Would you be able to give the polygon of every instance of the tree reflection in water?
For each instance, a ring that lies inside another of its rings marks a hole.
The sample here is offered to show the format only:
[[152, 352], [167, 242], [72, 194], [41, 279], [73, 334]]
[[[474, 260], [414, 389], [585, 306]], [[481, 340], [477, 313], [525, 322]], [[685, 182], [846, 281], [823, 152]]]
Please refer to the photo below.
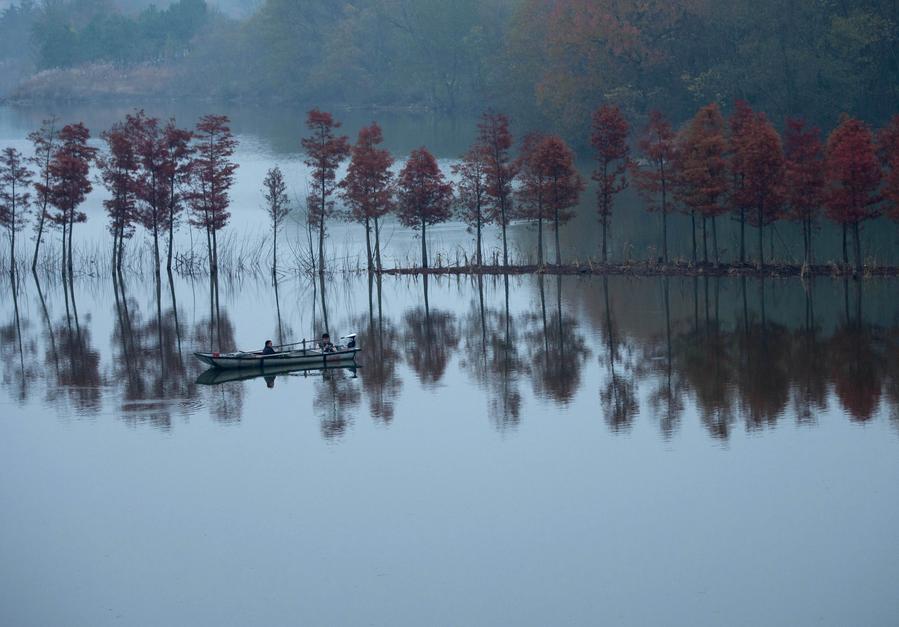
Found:
[[[887, 306], [862, 307], [881, 287], [877, 282], [824, 280], [809, 283], [707, 278], [636, 280], [622, 278], [470, 277], [469, 303], [462, 316], [450, 306], [432, 307], [434, 279], [423, 280], [418, 303], [402, 309], [382, 295], [382, 280], [372, 274], [368, 283], [368, 307], [340, 309], [340, 324], [352, 323], [359, 332], [361, 381], [355, 383], [347, 371], [330, 371], [315, 382], [311, 398], [325, 437], [337, 440], [350, 426], [365, 393], [368, 413], [375, 421], [392, 422], [403, 387], [404, 366], [429, 390], [445, 383], [454, 352], [461, 349], [459, 366], [475, 384], [464, 393], [483, 394], [486, 416], [500, 430], [515, 428], [527, 413], [521, 385], [528, 378], [535, 396], [562, 406], [572, 403], [583, 389], [598, 391], [604, 419], [612, 432], [627, 432], [641, 413], [656, 423], [663, 438], [674, 436], [689, 406], [712, 438], [728, 439], [737, 424], [750, 431], [768, 430], [789, 413], [800, 423], [812, 424], [829, 406], [857, 422], [868, 422], [884, 412], [899, 428], [899, 326]], [[90, 304], [82, 311], [86, 288], [76, 291], [68, 274], [49, 278], [49, 290], [38, 279], [9, 287], [10, 297], [1, 303], [0, 356], [4, 360], [2, 384], [16, 404], [39, 402], [62, 407], [62, 413], [95, 414], [111, 403], [123, 420], [169, 428], [175, 416], [204, 405], [217, 421], [239, 421], [250, 384], [234, 383], [198, 388], [195, 381], [202, 368], [190, 351], [235, 348], [235, 329], [218, 296], [218, 280], [210, 280], [208, 300], [189, 324], [182, 323], [174, 280], [156, 282], [147, 292], [117, 276], [90, 294], [103, 300], [112, 348], [104, 359], [92, 342]], [[329, 313], [320, 280], [314, 281], [312, 310], [321, 324]], [[271, 311], [279, 320], [274, 333], [288, 335], [290, 326], [276, 289]], [[513, 309], [511, 297], [533, 281], [533, 306]], [[574, 306], [563, 305], [562, 283], [577, 281], [567, 298]], [[586, 336], [599, 338], [599, 347], [588, 347]], [[341, 300], [357, 289], [350, 279]]]
[[[154, 318], [145, 319], [136, 300], [127, 293], [126, 283], [119, 273], [113, 280], [116, 322], [112, 338], [113, 351], [111, 367], [111, 380], [123, 382], [120, 411], [124, 420], [132, 423], [147, 422], [161, 428], [171, 427], [173, 409], [184, 408], [190, 405], [197, 395], [196, 378], [197, 366], [191, 361], [189, 370], [181, 350], [181, 337], [174, 290], [170, 291], [171, 306], [164, 311], [161, 282], [158, 273], [154, 297]], [[230, 333], [231, 324], [226, 320], [220, 327]], [[206, 329], [213, 325], [202, 323], [201, 328]]]
[[538, 396], [548, 398], [561, 405], [566, 405], [573, 399], [581, 384], [582, 368], [590, 353], [583, 335], [578, 332], [576, 320], [569, 314], [562, 312], [562, 280], [560, 276], [555, 277], [555, 311], [548, 312], [545, 284], [545, 277], [541, 274], [538, 278], [538, 287], [540, 306], [539, 313], [526, 314], [528, 332], [526, 338], [531, 376], [534, 392]]
[[404, 348], [411, 366], [421, 383], [427, 387], [436, 387], [444, 376], [450, 357], [459, 344], [459, 334], [454, 313], [442, 310], [431, 310], [429, 303], [428, 275], [423, 275], [423, 305], [407, 310], [403, 316], [404, 332], [403, 336]]
[[[26, 370], [25, 353], [25, 340], [23, 340], [23, 325], [19, 305], [19, 292], [20, 288], [17, 275], [13, 271], [9, 275], [11, 300], [13, 304], [12, 319], [8, 324], [0, 326], [0, 357], [3, 361], [3, 383], [15, 392], [16, 403], [23, 404], [27, 401], [29, 391], [28, 384], [29, 374]], [[28, 351], [29, 355], [34, 353], [36, 346], [29, 342]], [[32, 362], [29, 358], [28, 370], [33, 368]]]
[[647, 364], [647, 371], [656, 378], [655, 386], [649, 395], [649, 402], [655, 414], [661, 433], [666, 440], [671, 438], [679, 426], [682, 412], [684, 408], [683, 397], [685, 386], [679, 371], [675, 370], [673, 360], [672, 327], [670, 301], [670, 287], [668, 277], [663, 277], [662, 292], [664, 319], [664, 339], [654, 339], [646, 344], [644, 351], [644, 360]]
[[629, 431], [639, 408], [636, 392], [636, 378], [634, 356], [619, 333], [610, 303], [607, 277], [603, 277], [604, 313], [604, 327], [602, 335], [606, 350], [605, 361], [606, 370], [605, 381], [600, 390], [601, 407], [607, 423], [613, 432]]
[[321, 380], [316, 382], [313, 403], [316, 415], [320, 418], [321, 432], [323, 438], [330, 441], [339, 440], [353, 422], [355, 409], [359, 406], [361, 398], [361, 392], [355, 380], [355, 376], [344, 369], [324, 369], [321, 374]]
[[363, 368], [362, 385], [368, 399], [370, 412], [373, 418], [388, 424], [393, 420], [395, 401], [402, 387], [402, 382], [397, 372], [397, 366], [401, 360], [400, 340], [399, 333], [391, 320], [383, 317], [382, 278], [369, 273], [368, 282], [368, 315], [356, 318], [353, 328], [364, 329], [359, 334], [358, 341], [360, 346], [365, 347], [361, 354], [360, 364]]

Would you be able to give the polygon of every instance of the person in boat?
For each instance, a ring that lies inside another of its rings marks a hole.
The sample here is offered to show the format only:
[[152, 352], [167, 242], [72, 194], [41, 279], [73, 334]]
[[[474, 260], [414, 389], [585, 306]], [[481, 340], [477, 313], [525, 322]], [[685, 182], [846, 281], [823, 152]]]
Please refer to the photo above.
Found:
[[262, 353], [264, 355], [269, 355], [277, 353], [273, 347], [272, 340], [266, 340]]
[[321, 339], [319, 345], [322, 352], [335, 352], [336, 348], [334, 344], [331, 342], [329, 334], [326, 332], [322, 334]]

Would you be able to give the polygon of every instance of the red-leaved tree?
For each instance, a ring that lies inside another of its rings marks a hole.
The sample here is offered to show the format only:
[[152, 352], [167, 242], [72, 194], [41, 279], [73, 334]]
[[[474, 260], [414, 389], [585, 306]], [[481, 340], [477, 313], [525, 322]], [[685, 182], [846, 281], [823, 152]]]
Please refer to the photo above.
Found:
[[49, 167], [57, 147], [58, 137], [58, 131], [55, 117], [43, 121], [40, 129], [29, 134], [28, 138], [34, 149], [31, 162], [37, 169], [37, 179], [34, 184], [36, 199], [35, 207], [37, 214], [37, 220], [35, 226], [35, 246], [32, 263], [32, 272], [36, 272], [36, 270], [40, 247], [49, 216], [50, 204], [50, 191], [51, 177]]
[[167, 201], [167, 223], [166, 230], [168, 235], [167, 250], [167, 271], [171, 273], [173, 257], [173, 243], [174, 233], [178, 225], [178, 218], [184, 208], [184, 201], [189, 195], [188, 191], [193, 163], [193, 150], [190, 144], [193, 134], [190, 130], [178, 128], [174, 119], [170, 119], [164, 127], [162, 140], [163, 144], [164, 162], [163, 174], [166, 180], [166, 186], [169, 195]]
[[507, 226], [514, 216], [512, 193], [512, 186], [517, 170], [509, 152], [513, 143], [508, 117], [503, 114], [489, 111], [484, 113], [478, 126], [478, 137], [477, 142], [485, 154], [486, 193], [490, 210], [490, 221], [499, 224], [502, 232], [503, 252], [503, 265], [508, 267]]
[[561, 138], [553, 135], [541, 138], [534, 155], [535, 166], [542, 174], [545, 184], [545, 203], [548, 215], [552, 219], [554, 228], [556, 256], [556, 265], [561, 266], [560, 226], [570, 220], [574, 215], [572, 208], [577, 205], [580, 195], [584, 188], [584, 184], [575, 166], [573, 152]]
[[[681, 134], [678, 141], [678, 197], [691, 213], [695, 234], [695, 218], [697, 214], [701, 218], [703, 245], [703, 261], [708, 263], [707, 220], [712, 220], [713, 242], [716, 264], [718, 260], [716, 217], [726, 211], [724, 201], [728, 186], [725, 153], [726, 144], [723, 132], [724, 122], [718, 106], [713, 103], [700, 109]], [[693, 254], [695, 260], [696, 248], [694, 237]]]
[[487, 208], [488, 199], [487, 192], [488, 181], [487, 177], [488, 155], [481, 144], [476, 142], [462, 157], [460, 161], [452, 166], [452, 173], [458, 177], [457, 192], [459, 207], [459, 216], [466, 225], [475, 232], [476, 250], [476, 263], [479, 268], [483, 262], [482, 243], [482, 228], [492, 220]]
[[306, 126], [312, 132], [309, 136], [302, 139], [301, 144], [306, 153], [305, 164], [311, 168], [310, 192], [307, 199], [308, 219], [311, 226], [319, 230], [319, 272], [323, 273], [325, 269], [324, 246], [327, 217], [333, 213], [334, 202], [330, 199], [336, 188], [336, 171], [340, 164], [350, 154], [350, 145], [347, 136], [336, 136], [334, 131], [342, 126], [330, 113], [321, 111], [317, 108], [308, 112]]
[[737, 100], [728, 122], [730, 132], [727, 141], [727, 153], [731, 178], [730, 201], [730, 208], [737, 215], [740, 226], [740, 238], [739, 261], [745, 264], [746, 254], [745, 236], [746, 212], [751, 206], [751, 200], [748, 196], [745, 186], [745, 165], [748, 140], [754, 120], [754, 112], [745, 100]]
[[206, 115], [199, 120], [194, 133], [195, 143], [194, 150], [196, 155], [191, 172], [190, 205], [193, 213], [192, 224], [205, 230], [207, 238], [207, 249], [211, 274], [217, 273], [218, 265], [217, 232], [227, 225], [230, 215], [228, 210], [230, 202], [229, 192], [238, 165], [230, 161], [237, 144], [229, 126], [229, 117], [222, 115]]
[[882, 174], [875, 150], [871, 130], [864, 122], [844, 115], [839, 124], [829, 135], [826, 147], [826, 172], [828, 180], [826, 195], [827, 216], [841, 225], [843, 230], [843, 262], [848, 266], [847, 229], [852, 228], [857, 273], [862, 271], [862, 256], [860, 238], [860, 223], [878, 216], [875, 206], [879, 201], [878, 189]]
[[608, 261], [608, 233], [610, 229], [614, 196], [627, 188], [627, 172], [629, 160], [629, 148], [627, 143], [629, 124], [617, 106], [603, 105], [594, 112], [592, 117], [591, 144], [596, 154], [597, 166], [591, 177], [598, 183], [597, 194], [597, 208], [602, 229], [602, 261]]
[[538, 133], [529, 133], [524, 137], [520, 154], [515, 165], [518, 174], [519, 186], [516, 193], [518, 200], [518, 215], [536, 223], [538, 236], [537, 249], [537, 258], [538, 266], [544, 266], [543, 222], [550, 217], [548, 212], [547, 199], [547, 191], [548, 181], [545, 170], [539, 160], [538, 151], [543, 139], [542, 135]]
[[825, 180], [823, 148], [819, 128], [812, 126], [808, 126], [802, 118], [787, 118], [784, 140], [784, 170], [785, 198], [789, 219], [802, 225], [804, 250], [804, 263], [808, 265], [813, 262], [812, 253], [813, 249], [812, 242], [818, 216], [822, 206]]
[[[393, 178], [390, 169], [393, 163], [393, 159], [389, 151], [379, 147], [383, 140], [382, 130], [378, 124], [374, 122], [369, 126], [360, 129], [356, 142], [352, 149], [350, 161], [345, 178], [339, 183], [343, 191], [342, 195], [350, 210], [350, 219], [364, 225], [366, 238], [367, 258], [369, 273], [375, 268], [381, 271], [380, 236], [380, 219], [392, 210], [393, 202]], [[372, 251], [371, 234], [374, 230], [374, 255]]]
[[744, 178], [743, 191], [747, 205], [754, 210], [749, 213], [750, 223], [758, 229], [758, 257], [760, 266], [764, 266], [763, 241], [764, 227], [779, 219], [784, 197], [784, 155], [780, 137], [776, 130], [763, 113], [757, 113], [748, 129], [745, 141], [743, 162]]
[[15, 256], [16, 235], [25, 227], [31, 199], [30, 190], [32, 173], [28, 168], [22, 154], [15, 148], [7, 147], [0, 154], [0, 225], [6, 229], [8, 234], [10, 247], [10, 273], [14, 276], [16, 267]]
[[451, 216], [451, 211], [453, 194], [451, 184], [446, 181], [434, 157], [425, 147], [412, 151], [398, 177], [398, 219], [403, 225], [420, 231], [422, 260], [422, 267], [428, 269], [427, 238], [427, 226], [447, 221]]
[[899, 221], [899, 115], [894, 115], [888, 125], [881, 130], [878, 135], [878, 151], [884, 170], [884, 178], [883, 195], [887, 203], [885, 210], [888, 216], [895, 221]]
[[58, 134], [59, 144], [54, 153], [48, 168], [50, 181], [49, 192], [49, 201], [56, 211], [51, 214], [51, 220], [63, 229], [63, 275], [67, 264], [70, 280], [74, 273], [72, 235], [75, 224], [86, 221], [87, 215], [78, 209], [92, 189], [90, 178], [90, 166], [96, 157], [97, 149], [87, 144], [91, 134], [83, 123], [65, 125]]
[[136, 206], [139, 163], [135, 148], [137, 141], [137, 134], [129, 118], [123, 123], [119, 121], [101, 135], [106, 144], [106, 150], [99, 155], [97, 162], [100, 169], [100, 176], [110, 196], [102, 202], [109, 217], [109, 229], [113, 237], [112, 256], [113, 271], [120, 271], [124, 253], [124, 241], [133, 235]]
[[667, 217], [672, 208], [671, 198], [674, 180], [674, 168], [676, 145], [674, 133], [670, 124], [659, 110], [655, 110], [650, 113], [650, 119], [638, 142], [638, 148], [646, 164], [642, 168], [633, 163], [631, 168], [634, 181], [642, 196], [646, 200], [648, 210], [660, 212], [662, 220], [662, 257], [664, 262], [668, 263], [668, 240]]

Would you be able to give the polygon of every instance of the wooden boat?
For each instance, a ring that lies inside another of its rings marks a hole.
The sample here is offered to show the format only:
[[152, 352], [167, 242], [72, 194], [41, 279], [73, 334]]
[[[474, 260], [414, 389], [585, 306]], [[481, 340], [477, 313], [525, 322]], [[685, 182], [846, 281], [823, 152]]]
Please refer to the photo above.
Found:
[[334, 351], [323, 351], [316, 346], [315, 342], [306, 340], [293, 344], [275, 347], [279, 349], [288, 349], [266, 355], [261, 351], [240, 351], [227, 353], [215, 352], [204, 353], [200, 352], [193, 353], [200, 361], [215, 368], [224, 369], [256, 369], [310, 366], [311, 367], [322, 367], [355, 362], [356, 355], [360, 350], [355, 344], [356, 335], [352, 334], [339, 339], [348, 339], [346, 345], [335, 345]]
[[323, 376], [329, 371], [338, 370], [346, 370], [355, 378], [357, 367], [354, 361], [343, 364], [320, 366], [322, 365], [304, 366], [266, 366], [259, 369], [223, 369], [212, 367], [200, 374], [196, 381], [197, 384], [211, 386], [232, 382], [250, 380], [260, 378], [270, 378], [290, 376], [308, 377]]

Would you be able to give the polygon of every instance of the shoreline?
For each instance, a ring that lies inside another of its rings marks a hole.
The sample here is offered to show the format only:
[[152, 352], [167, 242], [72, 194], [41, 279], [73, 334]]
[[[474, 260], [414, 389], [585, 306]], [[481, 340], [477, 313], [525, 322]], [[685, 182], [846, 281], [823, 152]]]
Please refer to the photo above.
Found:
[[737, 263], [670, 262], [666, 264], [649, 262], [604, 263], [588, 261], [557, 265], [548, 263], [541, 266], [534, 264], [502, 266], [492, 265], [479, 267], [472, 265], [461, 266], [386, 268], [382, 269], [381, 274], [392, 275], [514, 275], [534, 274], [555, 275], [617, 276], [653, 277], [658, 276], [689, 276], [780, 278], [830, 277], [835, 278], [866, 278], [899, 277], [899, 266], [885, 266], [865, 267], [860, 274], [854, 268], [833, 264], [819, 264], [811, 265], [780, 263], [760, 266], [748, 263], [741, 264]]

